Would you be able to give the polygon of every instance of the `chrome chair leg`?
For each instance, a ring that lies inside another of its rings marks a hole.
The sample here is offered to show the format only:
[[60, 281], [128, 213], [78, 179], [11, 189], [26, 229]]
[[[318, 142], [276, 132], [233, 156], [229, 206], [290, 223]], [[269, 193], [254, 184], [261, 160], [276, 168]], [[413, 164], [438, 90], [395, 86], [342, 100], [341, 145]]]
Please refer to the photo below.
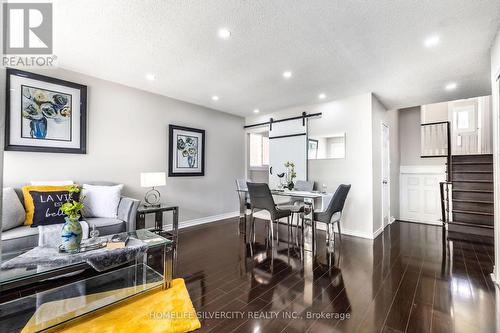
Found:
[[337, 222], [338, 231], [339, 235], [339, 242], [343, 241], [341, 239], [341, 231], [340, 222], [340, 218]]
[[273, 228], [273, 222], [275, 222], [271, 220], [269, 224], [270, 231], [270, 235], [271, 249], [273, 246], [274, 237]]
[[288, 247], [290, 244], [290, 238], [291, 228], [290, 221], [290, 217], [287, 217], [287, 237]]
[[254, 211], [252, 208], [251, 213], [251, 236], [253, 240], [254, 244], [255, 243], [256, 235], [255, 224], [255, 220]]
[[342, 212], [340, 212], [340, 215], [338, 221], [337, 219], [337, 224], [339, 235], [339, 242], [343, 241], [341, 239], [341, 228], [340, 224], [342, 219]]
[[276, 225], [276, 230], [277, 240], [277, 244], [279, 247], [279, 220], [277, 220], [275, 221]]

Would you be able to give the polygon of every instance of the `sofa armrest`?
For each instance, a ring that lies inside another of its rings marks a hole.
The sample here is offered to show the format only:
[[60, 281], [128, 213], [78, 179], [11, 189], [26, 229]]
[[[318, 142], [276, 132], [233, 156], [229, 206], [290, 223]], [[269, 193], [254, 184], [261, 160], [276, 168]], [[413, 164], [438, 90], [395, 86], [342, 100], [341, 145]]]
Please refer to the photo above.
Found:
[[140, 200], [135, 199], [126, 197], [122, 197], [119, 204], [118, 209], [118, 219], [125, 221], [127, 226], [127, 231], [132, 231], [136, 230], [136, 220], [137, 210], [140, 203]]

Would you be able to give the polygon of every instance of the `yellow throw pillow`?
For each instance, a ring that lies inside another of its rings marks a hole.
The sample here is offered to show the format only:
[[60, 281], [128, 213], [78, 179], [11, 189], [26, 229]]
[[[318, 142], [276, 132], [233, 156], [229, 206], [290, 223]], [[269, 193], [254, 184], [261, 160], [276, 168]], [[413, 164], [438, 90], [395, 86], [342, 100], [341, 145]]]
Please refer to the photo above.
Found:
[[34, 209], [35, 211], [34, 203], [33, 199], [29, 191], [46, 192], [55, 192], [63, 190], [68, 190], [73, 185], [68, 185], [66, 186], [24, 186], [22, 189], [24, 201], [24, 204], [26, 212], [26, 218], [24, 224], [27, 225], [32, 225], [33, 223]]

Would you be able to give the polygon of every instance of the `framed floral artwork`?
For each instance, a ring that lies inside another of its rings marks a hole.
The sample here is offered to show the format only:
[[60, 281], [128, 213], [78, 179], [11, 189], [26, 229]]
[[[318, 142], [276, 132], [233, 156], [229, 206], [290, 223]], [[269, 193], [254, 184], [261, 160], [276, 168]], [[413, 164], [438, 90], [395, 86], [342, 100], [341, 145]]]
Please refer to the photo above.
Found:
[[15, 69], [7, 68], [6, 95], [6, 111], [5, 150], [10, 151], [41, 152], [86, 154], [86, 115], [87, 87], [79, 84], [41, 75]]
[[169, 125], [169, 177], [196, 176], [204, 176], [205, 152], [205, 130], [179, 126], [173, 125]]

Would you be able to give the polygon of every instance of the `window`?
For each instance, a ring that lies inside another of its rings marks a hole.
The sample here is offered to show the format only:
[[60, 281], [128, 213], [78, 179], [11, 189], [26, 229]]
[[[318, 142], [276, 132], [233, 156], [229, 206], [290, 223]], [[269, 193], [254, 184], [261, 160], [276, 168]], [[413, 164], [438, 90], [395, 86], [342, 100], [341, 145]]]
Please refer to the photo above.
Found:
[[263, 134], [259, 134], [251, 133], [249, 136], [249, 147], [250, 163], [250, 167], [265, 167], [269, 165], [269, 138]]
[[330, 158], [342, 159], [345, 158], [345, 146], [343, 141], [341, 142], [335, 142], [330, 144]]
[[311, 136], [309, 137], [308, 150], [308, 160], [317, 159], [345, 159], [345, 133], [332, 135], [330, 134], [326, 134]]
[[471, 104], [469, 105], [453, 106], [453, 124], [454, 128], [457, 133], [469, 133], [477, 131], [476, 124], [477, 113], [475, 104]]
[[457, 114], [457, 128], [460, 129], [468, 129], [470, 128], [469, 121], [469, 111], [458, 111]]

